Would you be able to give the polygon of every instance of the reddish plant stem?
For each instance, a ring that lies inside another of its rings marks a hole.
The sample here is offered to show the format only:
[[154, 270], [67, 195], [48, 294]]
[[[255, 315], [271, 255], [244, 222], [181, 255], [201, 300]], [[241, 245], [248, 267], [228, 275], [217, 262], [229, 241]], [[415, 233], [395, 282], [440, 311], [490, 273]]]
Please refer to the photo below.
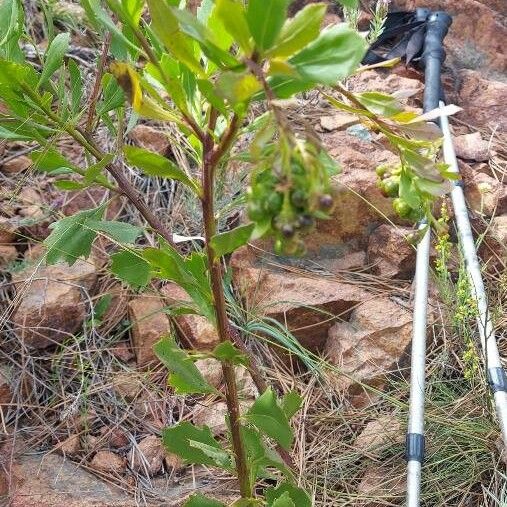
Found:
[[[220, 259], [215, 256], [211, 241], [216, 232], [216, 222], [214, 214], [214, 178], [216, 166], [221, 156], [214, 157], [212, 133], [208, 131], [203, 147], [203, 163], [202, 178], [203, 196], [201, 200], [204, 224], [204, 232], [206, 243], [206, 250], [210, 274], [211, 287], [216, 315], [216, 322], [219, 339], [223, 342], [231, 339], [230, 332], [230, 326], [227, 315], [225, 297], [223, 287], [223, 274]], [[222, 366], [226, 387], [226, 399], [230, 422], [232, 441], [235, 457], [236, 468], [240, 487], [241, 498], [250, 498], [252, 494], [252, 488], [250, 481], [245, 449], [242, 441], [240, 419], [240, 409], [234, 365], [229, 361], [223, 361]], [[225, 151], [225, 146], [223, 141], [217, 148], [222, 155]]]

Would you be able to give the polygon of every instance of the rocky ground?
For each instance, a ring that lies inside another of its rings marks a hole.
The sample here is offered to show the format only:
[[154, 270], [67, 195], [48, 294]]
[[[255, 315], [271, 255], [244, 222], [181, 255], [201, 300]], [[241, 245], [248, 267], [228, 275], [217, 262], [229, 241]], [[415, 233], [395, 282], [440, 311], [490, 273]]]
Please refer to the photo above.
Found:
[[[0, 278], [2, 342], [0, 348], [0, 496], [11, 507], [112, 507], [142, 505], [180, 505], [188, 491], [208, 489], [218, 495], [235, 487], [227, 477], [199, 467], [187, 467], [161, 447], [159, 429], [182, 419], [209, 425], [217, 436], [223, 432], [224, 403], [212, 398], [187, 400], [168, 391], [164, 372], [151, 351], [153, 343], [166, 333], [177, 332], [182, 345], [207, 350], [218, 341], [214, 330], [201, 316], [185, 315], [169, 319], [163, 308], [186, 297], [176, 285], [154, 286], [141, 294], [131, 292], [105, 272], [105, 242], [97, 245], [91, 258], [68, 265], [44, 266], [42, 242], [54, 217], [92, 207], [108, 198], [104, 190], [60, 192], [54, 185], [54, 178], [32, 172], [31, 145], [0, 143]], [[411, 228], [396, 219], [390, 200], [383, 197], [376, 185], [375, 166], [397, 160], [380, 138], [313, 95], [286, 104], [295, 118], [303, 114], [344, 170], [336, 180], [337, 205], [331, 220], [322, 222], [308, 240], [309, 254], [297, 260], [273, 256], [267, 243], [252, 244], [235, 253], [230, 260], [235, 300], [231, 295], [231, 309], [237, 325], [264, 366], [266, 375], [282, 390], [296, 388], [305, 395], [305, 407], [297, 419], [296, 465], [319, 505], [401, 505], [404, 488], [403, 440], [406, 415], [406, 367], [412, 327], [411, 282], [415, 266], [415, 249], [404, 240]], [[444, 80], [448, 100], [464, 108], [452, 121], [454, 140], [476, 233], [484, 235], [480, 250], [485, 263], [502, 351], [506, 357], [504, 308], [507, 303], [507, 184], [506, 53], [501, 41], [507, 30], [507, 14], [505, 1], [393, 2], [396, 7], [446, 7], [456, 18], [447, 42], [449, 55]], [[430, 462], [428, 466], [428, 505], [495, 505], [483, 489], [500, 490], [495, 442], [498, 434], [484, 401], [485, 392], [480, 379], [449, 399], [443, 388], [432, 387], [430, 406]], [[446, 300], [435, 281], [432, 291], [431, 355], [428, 376], [442, 381], [463, 376], [463, 344], [450, 329], [448, 313], [457, 294]], [[347, 82], [351, 90], [402, 91], [408, 108], [420, 109], [424, 78], [418, 71], [400, 66], [388, 71], [366, 71]], [[137, 181], [155, 208], [173, 207], [172, 220], [183, 234], [200, 235], [199, 220], [178, 189]], [[167, 131], [155, 124], [139, 124], [129, 134], [131, 142], [174, 157]], [[247, 371], [237, 370], [245, 407], [258, 393]], [[219, 363], [204, 359], [199, 366], [213, 385], [222, 385]], [[128, 207], [114, 200], [107, 211], [112, 216], [130, 216]], [[69, 142], [60, 147], [72, 160], [81, 160], [82, 152]], [[449, 269], [456, 280], [459, 269], [459, 256], [455, 247]], [[323, 357], [331, 365], [321, 377], [314, 371]], [[461, 436], [452, 436], [453, 416], [461, 423]], [[459, 453], [462, 469], [448, 465], [456, 460]], [[298, 342], [309, 352], [300, 352]]]

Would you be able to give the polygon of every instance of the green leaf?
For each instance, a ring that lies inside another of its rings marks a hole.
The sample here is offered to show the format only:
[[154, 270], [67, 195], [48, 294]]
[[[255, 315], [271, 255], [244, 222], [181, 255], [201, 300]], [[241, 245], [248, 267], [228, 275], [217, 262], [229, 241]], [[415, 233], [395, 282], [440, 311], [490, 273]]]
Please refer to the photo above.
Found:
[[[221, 445], [214, 438], [209, 427], [205, 426], [201, 428], [195, 426], [188, 422], [182, 422], [172, 427], [163, 429], [162, 432], [162, 440], [164, 445], [167, 450], [178, 455], [188, 464], [199, 464], [222, 467], [213, 458], [194, 446], [190, 445], [190, 441], [202, 443], [222, 451]], [[229, 464], [228, 469], [232, 466], [232, 457]]]
[[71, 98], [70, 102], [72, 114], [76, 114], [79, 110], [80, 104], [84, 89], [82, 81], [81, 74], [79, 67], [73, 59], [69, 59], [68, 64], [68, 69], [70, 80]]
[[404, 110], [396, 98], [390, 95], [377, 92], [363, 92], [355, 95], [359, 102], [374, 114], [386, 117], [391, 117], [400, 113]]
[[204, 496], [199, 494], [194, 494], [185, 502], [184, 507], [227, 507], [223, 503], [213, 499]]
[[318, 37], [320, 31], [320, 27], [327, 8], [326, 4], [320, 3], [314, 3], [306, 6], [296, 14], [296, 16], [286, 21], [275, 45], [268, 53], [268, 57], [287, 57], [292, 55], [303, 48], [312, 41]]
[[250, 32], [246, 17], [245, 9], [241, 2], [230, 0], [217, 0], [215, 10], [217, 15], [222, 22], [225, 28], [238, 44], [243, 51], [248, 55], [252, 52], [252, 45], [250, 41]]
[[151, 278], [149, 263], [144, 260], [140, 253], [136, 253], [128, 250], [123, 250], [116, 253], [111, 256], [112, 263], [111, 268], [112, 273], [124, 282], [135, 288], [145, 287], [149, 282]]
[[230, 455], [226, 451], [221, 449], [217, 449], [215, 446], [211, 446], [205, 443], [200, 442], [192, 440], [189, 440], [189, 445], [194, 448], [202, 450], [204, 454], [205, 454], [214, 460], [222, 468], [227, 470], [230, 465]]
[[63, 64], [63, 60], [65, 55], [68, 50], [70, 41], [70, 33], [60, 33], [52, 40], [45, 54], [43, 68], [39, 82], [39, 86], [45, 84], [51, 77]]
[[171, 8], [165, 1], [157, 0], [147, 0], [152, 22], [152, 26], [154, 31], [171, 54], [178, 60], [185, 65], [199, 77], [205, 77], [204, 73], [199, 61], [195, 55], [192, 41], [181, 31], [178, 20], [174, 14]]
[[303, 399], [298, 393], [294, 391], [290, 391], [282, 397], [282, 408], [288, 420], [292, 418], [302, 406]]
[[217, 94], [227, 100], [232, 105], [248, 101], [253, 95], [262, 89], [261, 83], [250, 72], [246, 71], [240, 73], [231, 71], [229, 72], [223, 72], [217, 80], [216, 85]]
[[100, 174], [103, 169], [114, 159], [114, 155], [110, 154], [106, 154], [103, 159], [96, 163], [88, 167], [86, 171], [83, 179], [84, 183], [89, 184], [95, 181]]
[[177, 180], [183, 183], [193, 190], [197, 195], [201, 195], [201, 190], [198, 182], [188, 177], [185, 172], [178, 167], [170, 160], [163, 156], [145, 149], [131, 146], [124, 146], [124, 152], [128, 162], [142, 170], [146, 175], [155, 176]]
[[435, 163], [431, 159], [424, 156], [414, 150], [406, 148], [401, 148], [401, 156], [403, 163], [407, 165], [412, 171], [420, 177], [428, 179], [438, 183], [442, 183], [442, 177]]
[[239, 65], [239, 61], [234, 58], [230, 53], [219, 46], [221, 42], [219, 37], [216, 37], [214, 32], [211, 31], [189, 12], [186, 10], [181, 10], [176, 8], [172, 8], [172, 13], [178, 19], [180, 30], [195, 40], [199, 43], [204, 53], [209, 59], [222, 68], [235, 67]]
[[94, 319], [98, 320], [102, 319], [102, 318], [110, 306], [113, 298], [112, 294], [107, 293], [100, 297], [100, 298], [94, 306], [93, 311], [93, 315]]
[[164, 337], [155, 344], [153, 348], [157, 356], [170, 372], [168, 383], [174, 388], [176, 393], [181, 394], [204, 394], [214, 392], [214, 388], [208, 384], [188, 354], [179, 347], [173, 337]]
[[228, 361], [236, 365], [248, 366], [249, 362], [249, 358], [241, 351], [234, 346], [231, 342], [227, 340], [221, 343], [215, 347], [212, 353], [213, 357], [221, 361]]
[[303, 80], [324, 84], [332, 85], [350, 75], [359, 65], [367, 49], [366, 42], [360, 34], [346, 25], [342, 24], [331, 26], [323, 30], [318, 38], [297, 54], [289, 59], [289, 63], [296, 68]]
[[272, 389], [270, 388], [257, 398], [249, 410], [246, 417], [260, 430], [268, 436], [272, 438], [284, 448], [289, 449], [292, 444], [293, 438], [293, 433], [288, 421], [287, 417], [282, 409], [278, 404], [276, 397]]
[[255, 226], [254, 222], [246, 225], [238, 227], [230, 231], [218, 234], [211, 238], [211, 245], [216, 259], [234, 251], [248, 242], [251, 236]]
[[297, 507], [297, 503], [296, 505], [291, 498], [289, 493], [287, 492], [283, 492], [279, 497], [275, 498], [272, 502], [268, 504], [268, 507]]
[[101, 232], [105, 234], [115, 241], [122, 243], [134, 243], [143, 231], [142, 227], [132, 225], [128, 223], [116, 221], [108, 221], [96, 220], [90, 219], [86, 225], [97, 232]]
[[14, 131], [12, 131], [2, 126], [0, 126], [0, 139], [7, 140], [15, 141], [19, 141], [32, 140], [32, 137], [28, 135], [22, 133], [18, 133]]
[[125, 101], [125, 94], [112, 74], [106, 72], [102, 79], [102, 100], [97, 105], [96, 111], [99, 116], [102, 116], [110, 111], [118, 108], [124, 105]]
[[271, 48], [276, 40], [281, 30], [287, 15], [288, 0], [249, 0], [246, 15], [248, 26], [258, 49], [262, 51], [265, 51]]
[[39, 150], [35, 150], [29, 155], [33, 162], [36, 169], [44, 172], [53, 173], [62, 169], [65, 169], [73, 171], [76, 169], [74, 165], [56, 150], [50, 147], [46, 147]]
[[58, 180], [54, 182], [54, 186], [59, 189], [62, 190], [66, 191], [79, 190], [85, 188], [86, 188], [87, 185], [71, 180], [63, 179], [62, 180]]
[[343, 6], [351, 9], [359, 7], [358, 6], [358, 0], [336, 0]]
[[80, 212], [72, 216], [64, 218], [50, 225], [52, 232], [46, 239], [44, 243], [47, 249], [46, 260], [48, 264], [53, 264], [61, 260], [68, 262], [71, 266], [77, 259], [82, 256], [86, 258], [90, 255], [92, 245], [97, 233], [86, 225], [92, 220], [98, 220], [103, 216], [105, 206], [101, 206], [97, 208]]
[[[268, 506], [279, 507], [293, 505], [299, 507], [312, 507], [311, 499], [308, 494], [304, 490], [289, 483], [286, 482], [279, 485], [275, 488], [271, 487], [267, 489], [265, 494]], [[293, 503], [279, 503], [283, 498], [285, 502], [290, 501]]]

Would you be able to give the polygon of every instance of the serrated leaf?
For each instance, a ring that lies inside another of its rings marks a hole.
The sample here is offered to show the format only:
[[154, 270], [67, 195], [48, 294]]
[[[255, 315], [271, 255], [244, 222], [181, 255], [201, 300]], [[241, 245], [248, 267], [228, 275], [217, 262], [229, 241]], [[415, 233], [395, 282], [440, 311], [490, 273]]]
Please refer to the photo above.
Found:
[[279, 507], [292, 504], [286, 503], [276, 503], [281, 499], [285, 499], [284, 502], [288, 499], [293, 502], [292, 505], [300, 507], [312, 507], [311, 499], [307, 493], [302, 489], [288, 482], [284, 482], [275, 488], [271, 487], [266, 490], [266, 499], [268, 503], [268, 506]]
[[[188, 422], [181, 422], [175, 426], [168, 428], [162, 429], [162, 440], [166, 449], [182, 458], [187, 464], [199, 464], [213, 466], [221, 466], [216, 461], [199, 449], [190, 445], [189, 441], [200, 442], [209, 446], [214, 447], [218, 450], [222, 450], [220, 443], [215, 440], [209, 427], [197, 427]], [[232, 467], [232, 457], [230, 460], [231, 464], [228, 468]]]
[[293, 501], [290, 496], [288, 492], [283, 492], [280, 497], [275, 498], [272, 502], [268, 504], [268, 507], [297, 507], [297, 506]]
[[123, 250], [116, 253], [111, 256], [111, 272], [124, 282], [135, 288], [143, 287], [147, 285], [151, 279], [150, 270], [150, 265], [142, 258], [141, 253], [137, 253], [127, 250]]
[[124, 146], [124, 152], [128, 162], [142, 170], [146, 174], [150, 176], [155, 176], [177, 180], [183, 183], [193, 190], [197, 195], [201, 195], [201, 190], [198, 182], [188, 177], [185, 172], [178, 167], [170, 160], [163, 156], [145, 149], [132, 146]]
[[143, 231], [142, 227], [136, 226], [128, 223], [116, 221], [107, 221], [90, 219], [87, 223], [87, 226], [97, 232], [101, 232], [105, 234], [115, 241], [122, 243], [134, 243]]
[[215, 347], [212, 353], [213, 357], [221, 361], [228, 361], [235, 365], [239, 365], [248, 366], [249, 362], [249, 358], [241, 351], [234, 346], [230, 341], [224, 341]]
[[367, 49], [366, 42], [360, 34], [345, 24], [331, 26], [323, 30], [317, 38], [301, 51], [288, 60], [296, 68], [304, 81], [332, 85], [353, 73], [360, 63]]
[[318, 37], [320, 31], [320, 27], [326, 11], [327, 6], [322, 3], [314, 3], [306, 6], [293, 17], [285, 22], [274, 47], [268, 53], [268, 57], [289, 57], [304, 47]]
[[405, 148], [401, 148], [401, 157], [403, 161], [417, 176], [440, 183], [442, 182], [442, 177], [434, 162], [430, 159], [411, 149]]
[[254, 222], [246, 225], [238, 227], [230, 231], [218, 234], [217, 234], [211, 238], [211, 245], [216, 259], [234, 251], [247, 243], [250, 239], [255, 226]]
[[298, 393], [294, 391], [290, 391], [282, 397], [281, 404], [282, 402], [282, 408], [288, 420], [292, 418], [302, 406], [303, 399]]
[[270, 49], [275, 42], [281, 30], [287, 15], [288, 0], [249, 0], [246, 13], [246, 17], [249, 28], [257, 47], [261, 52]]
[[222, 468], [227, 469], [230, 465], [230, 455], [225, 451], [221, 449], [217, 449], [215, 446], [211, 446], [205, 443], [200, 442], [189, 439], [189, 445], [194, 448], [199, 449], [205, 454], [215, 461]]
[[52, 232], [46, 239], [44, 243], [47, 249], [46, 260], [48, 264], [53, 264], [61, 260], [68, 262], [71, 266], [80, 256], [86, 258], [90, 255], [92, 244], [96, 236], [96, 231], [88, 227], [88, 222], [92, 220], [99, 220], [102, 216], [104, 212], [104, 205], [97, 208], [80, 212], [72, 216], [64, 218], [50, 225]]
[[215, 10], [218, 17], [222, 22], [227, 31], [239, 45], [244, 52], [248, 55], [251, 53], [252, 47], [250, 40], [250, 32], [246, 18], [246, 13], [243, 5], [239, 2], [232, 0], [217, 0]]
[[173, 337], [164, 337], [154, 345], [153, 349], [157, 356], [170, 372], [168, 383], [174, 388], [176, 393], [181, 394], [204, 394], [214, 392], [214, 388], [208, 384], [188, 354], [179, 347]]
[[63, 168], [73, 171], [75, 170], [75, 166], [66, 158], [53, 148], [47, 147], [39, 150], [35, 150], [29, 155], [33, 162], [36, 169], [44, 172], [53, 173]]
[[275, 440], [285, 449], [289, 449], [292, 444], [293, 438], [293, 433], [286, 416], [283, 410], [278, 404], [276, 397], [272, 389], [270, 388], [258, 397], [246, 415], [247, 419], [255, 425], [259, 430]]
[[227, 507], [223, 503], [213, 499], [204, 496], [199, 494], [194, 494], [185, 502], [184, 507]]
[[70, 33], [60, 33], [52, 40], [44, 56], [44, 63], [42, 72], [39, 81], [39, 86], [44, 85], [51, 77], [63, 64], [63, 60], [65, 55], [68, 50], [70, 41]]

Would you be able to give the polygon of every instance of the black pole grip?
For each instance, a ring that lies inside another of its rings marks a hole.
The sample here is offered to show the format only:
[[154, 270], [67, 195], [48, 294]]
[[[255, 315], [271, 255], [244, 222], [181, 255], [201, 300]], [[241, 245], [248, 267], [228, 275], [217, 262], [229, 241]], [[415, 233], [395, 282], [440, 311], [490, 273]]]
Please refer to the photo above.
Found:
[[425, 68], [425, 86], [423, 104], [423, 109], [425, 113], [438, 107], [440, 99], [443, 98], [441, 87], [441, 68], [442, 64], [445, 59], [445, 52], [443, 46], [443, 42], [446, 35], [452, 22], [451, 16], [444, 11], [438, 11], [431, 14], [428, 18], [422, 58]]

